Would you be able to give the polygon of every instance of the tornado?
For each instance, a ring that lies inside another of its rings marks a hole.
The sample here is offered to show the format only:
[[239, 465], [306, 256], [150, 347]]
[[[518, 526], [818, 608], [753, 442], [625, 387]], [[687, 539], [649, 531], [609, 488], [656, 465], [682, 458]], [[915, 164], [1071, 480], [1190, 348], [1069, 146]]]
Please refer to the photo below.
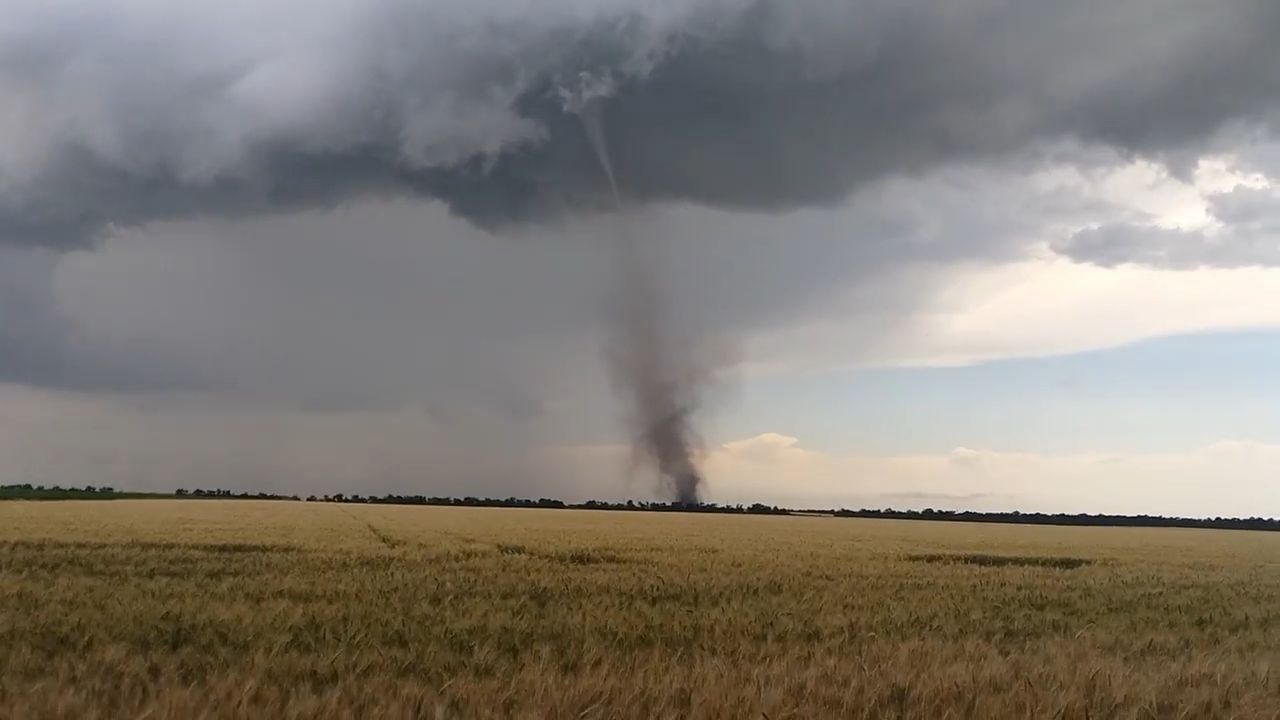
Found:
[[634, 455], [648, 462], [658, 475], [663, 490], [674, 503], [693, 506], [701, 502], [702, 477], [695, 460], [698, 443], [693, 421], [700, 394], [699, 374], [686, 348], [683, 354], [668, 327], [669, 311], [656, 284], [662, 270], [657, 259], [641, 251], [642, 231], [628, 217], [623, 206], [614, 167], [608, 149], [600, 99], [590, 99], [577, 109], [585, 134], [600, 163], [603, 181], [608, 184], [614, 207], [614, 231], [609, 241], [612, 250], [615, 336], [607, 353], [615, 385], [628, 405]]

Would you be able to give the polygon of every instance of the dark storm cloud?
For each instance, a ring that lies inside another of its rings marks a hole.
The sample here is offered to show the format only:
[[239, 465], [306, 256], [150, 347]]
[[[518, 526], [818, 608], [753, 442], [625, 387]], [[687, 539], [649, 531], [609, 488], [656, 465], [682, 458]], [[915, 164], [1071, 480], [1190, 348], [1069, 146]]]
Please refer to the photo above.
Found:
[[[456, 213], [486, 227], [609, 207], [596, 162], [570, 109], [585, 99], [599, 98], [620, 185], [629, 202], [671, 200], [768, 210], [835, 202], [868, 180], [952, 161], [1005, 154], [1046, 138], [1071, 137], [1178, 161], [1225, 124], [1269, 122], [1280, 99], [1280, 6], [1268, 0], [1091, 0], [1069, 3], [984, 0], [865, 2], [686, 0], [682, 2], [551, 2], [520, 10], [508, 3], [300, 2], [210, 4], [178, 10], [141, 0], [54, 4], [24, 0], [9, 7], [0, 40], [0, 90], [10, 111], [0, 125], [6, 170], [0, 171], [0, 242], [65, 248], [84, 244], [108, 227], [181, 217], [230, 216], [330, 205], [364, 194], [414, 194], [443, 200]], [[288, 21], [287, 39], [261, 29]]]
[[[73, 339], [59, 347], [129, 360], [142, 376], [183, 370], [201, 385], [254, 398], [325, 408], [383, 407], [420, 402], [443, 420], [478, 404], [522, 418], [583, 396], [582, 386], [609, 384], [597, 373], [601, 338], [610, 336], [616, 275], [608, 241], [620, 230], [615, 219], [606, 216], [494, 235], [451, 216], [439, 205], [394, 200], [269, 218], [152, 224], [148, 229], [121, 232], [96, 250], [63, 254], [57, 269], [56, 300]], [[843, 207], [764, 216], [684, 205], [632, 211], [629, 223], [642, 230], [636, 250], [663, 272], [651, 280], [668, 311], [662, 326], [670, 342], [698, 353], [696, 366], [715, 366], [726, 357], [718, 342], [839, 313], [851, 338], [891, 322], [925, 294], [918, 284], [894, 280], [904, 265], [1016, 257], [1022, 239], [1083, 213], [1095, 218], [1112, 216], [1051, 187], [1037, 189], [1006, 168], [959, 168], [925, 179], [905, 179], [869, 186]], [[869, 294], [854, 309], [830, 296], [856, 283]], [[45, 376], [40, 384], [65, 385], [64, 376]]]
[[[841, 362], [862, 360], [866, 338], [884, 336], [927, 294], [929, 281], [900, 272], [914, 263], [1004, 259], [1051, 229], [1116, 219], [1075, 195], [1037, 188], [1032, 177], [1052, 147], [1074, 147], [1073, 164], [1140, 154], [1184, 166], [1224, 128], [1267, 135], [1280, 95], [1280, 6], [1260, 0], [1085, 0], [1075, 3], [992, 0], [542, 0], [271, 0], [172, 3], [155, 0], [9, 0], [0, 32], [0, 381], [80, 390], [201, 389], [193, 402], [286, 406], [305, 429], [293, 441], [219, 417], [174, 427], [172, 444], [149, 439], [177, 413], [120, 420], [144, 429], [125, 442], [119, 473], [134, 476], [136, 452], [188, 447], [234, 475], [237, 458], [261, 455], [260, 478], [280, 471], [302, 485], [322, 466], [362, 460], [335, 475], [349, 481], [387, 470], [515, 488], [528, 464], [514, 448], [612, 439], [595, 361], [611, 320], [599, 307], [619, 293], [606, 249], [613, 205], [577, 110], [597, 111], [637, 245], [656, 255], [653, 292], [673, 311], [660, 319], [663, 340], [683, 352], [840, 313]], [[159, 459], [164, 478], [187, 472], [185, 459]], [[403, 462], [375, 441], [396, 432]], [[384, 428], [365, 415], [404, 411]], [[434, 469], [435, 456], [452, 448], [455, 461]]]

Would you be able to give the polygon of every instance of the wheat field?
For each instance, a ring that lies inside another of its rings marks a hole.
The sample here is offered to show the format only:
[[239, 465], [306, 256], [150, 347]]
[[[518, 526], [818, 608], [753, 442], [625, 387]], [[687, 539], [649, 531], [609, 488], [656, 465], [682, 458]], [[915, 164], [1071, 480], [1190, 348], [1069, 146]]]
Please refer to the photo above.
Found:
[[1137, 718], [1280, 718], [1280, 534], [1174, 529], [1058, 528], [801, 517], [408, 507], [277, 502], [128, 500], [0, 503], [0, 716], [8, 718], [376, 717], [479, 718]]

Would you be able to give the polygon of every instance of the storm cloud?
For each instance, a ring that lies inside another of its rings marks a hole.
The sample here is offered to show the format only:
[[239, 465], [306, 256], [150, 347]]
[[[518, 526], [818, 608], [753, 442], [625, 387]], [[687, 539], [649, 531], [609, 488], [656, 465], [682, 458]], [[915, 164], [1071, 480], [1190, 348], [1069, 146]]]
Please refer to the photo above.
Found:
[[1280, 266], [1280, 193], [1271, 188], [1238, 187], [1230, 191], [1210, 196], [1207, 210], [1214, 223], [1204, 228], [1186, 228], [1126, 223], [1083, 229], [1053, 245], [1055, 251], [1074, 260], [1108, 267], [1127, 264], [1182, 270], [1210, 267], [1225, 268]]
[[[1075, 3], [992, 0], [544, 0], [371, 0], [168, 2], [153, 0], [9, 0], [0, 27], [0, 385], [17, 398], [0, 418], [23, 430], [10, 441], [50, 476], [93, 478], [102, 453], [115, 458], [111, 481], [162, 487], [174, 476], [242, 477], [246, 487], [297, 488], [322, 475], [324, 487], [540, 492], [586, 497], [597, 489], [565, 491], [561, 458], [536, 460], [549, 448], [614, 442], [600, 347], [611, 332], [610, 295], [618, 289], [606, 238], [625, 220], [641, 253], [656, 258], [653, 292], [667, 309], [662, 341], [708, 365], [853, 364], [946, 356], [948, 350], [902, 351], [918, 307], [933, 304], [931, 323], [948, 317], [939, 276], [954, 265], [1022, 261], [1037, 252], [1102, 267], [1137, 264], [1180, 269], [1277, 264], [1275, 190], [1262, 185], [1227, 189], [1209, 198], [1204, 226], [1180, 226], [1117, 207], [1093, 186], [1116, 167], [1155, 166], [1185, 180], [1206, 154], [1231, 155], [1255, 139], [1272, 153], [1240, 153], [1234, 162], [1279, 175], [1273, 136], [1280, 107], [1280, 6], [1268, 0], [1085, 0]], [[601, 125], [627, 218], [620, 219], [579, 113], [589, 105]], [[968, 334], [982, 358], [1002, 347], [979, 327]]]
[[1012, 3], [995, 0], [860, 2], [699, 0], [653, 2], [555, 0], [531, 6], [495, 1], [418, 3], [391, 0], [174, 5], [146, 0], [97, 0], [87, 3], [20, 0], [8, 4], [0, 41], [0, 90], [6, 109], [0, 124], [0, 242], [61, 248], [84, 246], [110, 229], [181, 217], [235, 216], [332, 205], [364, 195], [410, 194], [442, 200], [453, 212], [487, 228], [609, 208], [609, 199], [572, 107], [586, 98], [599, 98], [621, 189], [629, 203], [675, 201], [768, 211], [839, 202], [860, 184], [888, 175], [923, 171], [944, 162], [1006, 155], [1041, 140], [1067, 137], [1179, 162], [1226, 125], [1271, 123], [1280, 97], [1280, 6], [1266, 0], [1228, 0], [1211, 6], [1191, 0], [1144, 0]]

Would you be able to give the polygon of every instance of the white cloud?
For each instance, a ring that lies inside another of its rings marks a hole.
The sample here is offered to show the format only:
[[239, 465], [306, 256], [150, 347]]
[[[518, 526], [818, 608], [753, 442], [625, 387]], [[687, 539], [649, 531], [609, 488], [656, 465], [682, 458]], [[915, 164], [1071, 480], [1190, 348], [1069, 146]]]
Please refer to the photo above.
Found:
[[[1172, 177], [1161, 167], [1139, 162], [1109, 174], [1147, 176], [1147, 182], [1121, 189], [1120, 198], [1136, 211], [1132, 217], [1101, 224], [1095, 223], [1050, 241], [1051, 250], [1076, 261], [1110, 267], [1133, 265], [1188, 271], [1203, 267], [1266, 267], [1280, 265], [1280, 195], [1269, 176], [1249, 169], [1241, 158], [1228, 156], [1202, 157], [1194, 177], [1186, 182]], [[1105, 189], [1105, 181], [1095, 186]]]
[[798, 439], [773, 432], [721, 445], [705, 456], [710, 499], [722, 502], [763, 502], [789, 506], [934, 508], [1080, 512], [1155, 513], [1194, 516], [1235, 515], [1280, 515], [1280, 493], [1274, 482], [1280, 474], [1280, 445], [1240, 442], [1222, 442], [1184, 451], [1153, 454], [1083, 453], [1056, 455], [958, 448], [949, 453], [886, 456], [829, 454], [806, 449]]
[[752, 341], [753, 373], [780, 373], [804, 367], [931, 366], [966, 365], [1007, 358], [1049, 356], [1114, 347], [1156, 337], [1207, 332], [1280, 327], [1280, 268], [1207, 269], [1176, 271], [1137, 267], [1103, 268], [1051, 257], [1040, 257], [1005, 263], [971, 263], [931, 272], [927, 282], [934, 287], [909, 314], [890, 317], [874, 313], [874, 284], [867, 284], [832, 300], [832, 307], [849, 308], [848, 313], [830, 308], [821, 317], [789, 327], [762, 331]]
[[[891, 273], [881, 273], [833, 288], [791, 326], [763, 328], [752, 337], [751, 367], [766, 373], [816, 366], [920, 365], [927, 366], [968, 364], [1010, 357], [1044, 356], [1105, 348], [1166, 335], [1280, 326], [1280, 268], [1239, 264], [1216, 267], [1149, 267], [1130, 263], [1105, 267], [1071, 260], [1052, 249], [1083, 229], [1126, 225], [1147, 228], [1153, 235], [1175, 237], [1217, 233], [1224, 215], [1252, 224], [1251, 238], [1268, 236], [1274, 205], [1270, 179], [1234, 155], [1206, 155], [1188, 176], [1176, 176], [1163, 166], [1142, 159], [1124, 161], [1104, 151], [1075, 148], [1064, 151], [1093, 159], [1089, 162], [1049, 164], [1026, 176], [1002, 178], [1025, 217], [995, 202], [975, 211], [995, 185], [964, 193], [943, 174], [928, 196], [936, 199], [931, 233], [920, 233], [927, 247], [974, 241], [964, 239], [977, 232], [990, 247], [1005, 250], [985, 257], [902, 260]], [[894, 306], [895, 292], [904, 287], [921, 289], [910, 306]], [[1002, 222], [982, 222], [974, 219], [998, 217], [1004, 213]]]
[[1280, 285], [1280, 269], [1207, 269], [1190, 272], [1165, 271], [1132, 267], [1108, 269], [1050, 259], [973, 268], [953, 278], [950, 289], [929, 310], [919, 313], [881, 357], [900, 364], [959, 364], [1008, 357], [1058, 354], [1109, 347], [1153, 337], [1218, 330], [1280, 326], [1280, 296], [1273, 290]]

